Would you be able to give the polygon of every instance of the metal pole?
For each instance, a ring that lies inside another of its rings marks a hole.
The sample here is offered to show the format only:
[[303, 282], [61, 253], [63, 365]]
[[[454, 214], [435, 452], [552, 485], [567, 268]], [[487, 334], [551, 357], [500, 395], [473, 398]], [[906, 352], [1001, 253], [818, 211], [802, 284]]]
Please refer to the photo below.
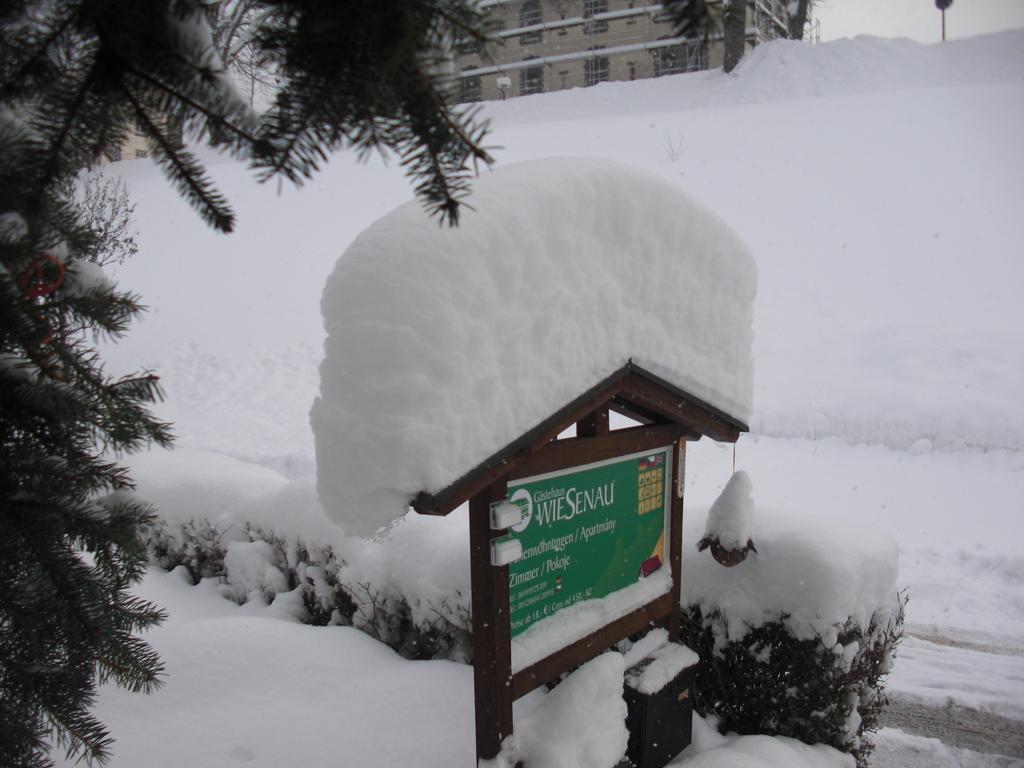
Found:
[[945, 9], [941, 9], [942, 23], [942, 41], [945, 42], [946, 40], [946, 20], [945, 13], [946, 13]]

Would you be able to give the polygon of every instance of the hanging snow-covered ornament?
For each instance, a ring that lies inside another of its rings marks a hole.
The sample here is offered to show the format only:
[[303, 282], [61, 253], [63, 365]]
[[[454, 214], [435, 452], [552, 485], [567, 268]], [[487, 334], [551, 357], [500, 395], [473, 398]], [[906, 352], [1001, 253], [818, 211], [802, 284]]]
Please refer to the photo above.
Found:
[[750, 551], [757, 552], [752, 539], [752, 523], [754, 508], [751, 479], [745, 471], [741, 470], [734, 473], [719, 496], [709, 510], [704, 535], [697, 545], [698, 551], [702, 551], [710, 547], [712, 556], [723, 566], [732, 567], [745, 560]]
[[18, 279], [19, 287], [27, 298], [33, 299], [48, 296], [59, 288], [64, 280], [65, 274], [65, 265], [59, 257], [53, 254], [46, 253], [39, 256], [21, 274]]

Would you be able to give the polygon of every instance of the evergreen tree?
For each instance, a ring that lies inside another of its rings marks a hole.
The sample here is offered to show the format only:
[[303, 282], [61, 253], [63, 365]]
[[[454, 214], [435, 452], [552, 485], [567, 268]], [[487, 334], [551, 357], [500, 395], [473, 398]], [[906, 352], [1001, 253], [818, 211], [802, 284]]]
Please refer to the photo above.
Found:
[[746, 47], [746, 36], [748, 8], [747, 0], [723, 0], [721, 13], [722, 17], [723, 41], [723, 72], [728, 73], [733, 71], [743, 57]]
[[96, 335], [118, 337], [141, 308], [137, 297], [116, 290], [95, 267], [96, 235], [78, 203], [66, 194], [69, 178], [120, 144], [133, 125], [148, 138], [154, 159], [207, 223], [227, 233], [235, 216], [183, 139], [216, 146], [250, 165], [261, 179], [283, 177], [298, 183], [312, 174], [331, 151], [344, 147], [394, 152], [405, 167], [422, 202], [444, 223], [455, 224], [477, 160], [491, 162], [481, 143], [487, 128], [469, 112], [448, 109], [449, 40], [482, 37], [474, 0], [351, 0], [341, 4], [306, 0], [267, 0], [255, 4], [260, 25], [252, 32], [256, 55], [282, 82], [268, 113], [259, 116], [235, 93], [214, 47], [205, 0], [9, 0], [0, 5], [0, 723], [0, 766], [47, 766], [49, 745], [101, 762], [109, 753], [110, 736], [90, 711], [97, 684], [108, 680], [144, 692], [160, 684], [160, 659], [136, 634], [162, 619], [157, 607], [133, 597], [128, 589], [143, 573], [146, 555], [140, 537], [153, 512], [130, 493], [130, 479], [116, 457], [149, 444], [168, 445], [171, 431], [146, 410], [160, 394], [157, 378], [148, 373], [119, 378], [107, 375], [94, 346]]
[[791, 2], [789, 8], [788, 26], [787, 35], [789, 39], [799, 40], [803, 40], [806, 26], [811, 12], [815, 6], [814, 0], [795, 0], [795, 2]]
[[148, 415], [144, 406], [159, 395], [157, 379], [149, 373], [116, 379], [105, 374], [93, 349], [90, 333], [118, 336], [141, 307], [134, 296], [116, 291], [85, 257], [94, 238], [67, 200], [33, 186], [39, 172], [31, 130], [8, 114], [0, 116], [0, 260], [0, 500], [0, 722], [0, 766], [45, 765], [45, 743], [51, 735], [74, 754], [102, 755], [110, 739], [103, 727], [89, 712], [96, 682], [108, 679], [135, 690], [151, 690], [162, 671], [155, 653], [134, 634], [161, 619], [158, 609], [128, 593], [128, 586], [140, 577], [147, 558], [140, 532], [151, 516], [149, 508], [126, 493], [129, 478], [109, 455], [153, 441], [166, 446], [170, 439], [168, 428]]

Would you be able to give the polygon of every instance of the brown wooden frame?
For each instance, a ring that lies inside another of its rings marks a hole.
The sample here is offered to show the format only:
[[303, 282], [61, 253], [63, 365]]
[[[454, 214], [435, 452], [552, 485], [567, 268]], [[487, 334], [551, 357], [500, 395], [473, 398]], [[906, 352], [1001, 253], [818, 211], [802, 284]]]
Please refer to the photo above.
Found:
[[[619, 640], [658, 623], [667, 628], [671, 639], [678, 640], [681, 587], [683, 497], [684, 479], [676, 476], [684, 466], [686, 441], [706, 435], [720, 441], [735, 442], [747, 426], [630, 362], [603, 381], [440, 492], [419, 494], [411, 503], [415, 510], [423, 514], [446, 515], [469, 498], [469, 513], [476, 740], [477, 759], [491, 759], [499, 753], [502, 740], [513, 733], [512, 701], [600, 654]], [[670, 561], [673, 584], [669, 592], [512, 675], [508, 566], [498, 567], [490, 565], [491, 542], [507, 535], [507, 530], [490, 530], [490, 504], [505, 498], [509, 481], [671, 445], [673, 449], [670, 482]], [[641, 426], [613, 431], [609, 430], [609, 409], [639, 420]], [[575, 422], [578, 436], [558, 440], [557, 435]]]
[[[685, 448], [685, 431], [677, 424], [638, 427], [608, 432], [600, 426], [607, 422], [607, 412], [596, 414], [580, 424], [578, 430], [595, 432], [599, 434], [549, 442], [507, 472], [505, 476], [474, 496], [470, 503], [471, 574], [474, 642], [474, 672], [476, 728], [478, 758], [492, 758], [498, 753], [502, 740], [513, 732], [512, 701], [602, 653], [618, 641], [654, 625], [664, 625], [673, 641], [678, 640], [681, 581], [681, 541], [683, 498], [678, 492], [682, 485], [676, 475], [680, 466], [679, 455]], [[672, 446], [672, 466], [667, 478], [671, 499], [669, 533], [672, 586], [669, 592], [518, 672], [512, 673], [508, 567], [492, 567], [489, 560], [491, 541], [506, 536], [508, 531], [489, 529], [489, 505], [506, 497], [508, 482], [537, 474], [561, 470], [668, 445]]]
[[446, 515], [501, 477], [536, 450], [553, 440], [568, 426], [585, 421], [594, 412], [607, 407], [644, 423], [674, 423], [680, 425], [691, 440], [705, 435], [717, 441], [735, 442], [741, 433], [749, 431], [747, 425], [654, 375], [631, 361], [522, 436], [506, 446], [442, 490], [431, 493], [421, 492], [409, 503], [420, 514]]

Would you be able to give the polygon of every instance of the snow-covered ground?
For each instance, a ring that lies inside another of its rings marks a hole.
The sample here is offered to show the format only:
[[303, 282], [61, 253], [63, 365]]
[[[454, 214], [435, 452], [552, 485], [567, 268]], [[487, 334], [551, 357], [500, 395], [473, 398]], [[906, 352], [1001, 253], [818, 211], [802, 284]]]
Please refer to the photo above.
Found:
[[[758, 259], [753, 433], [737, 444], [736, 466], [751, 473], [758, 508], [785, 507], [890, 533], [901, 548], [900, 586], [910, 589], [907, 637], [889, 688], [930, 704], [957, 703], [1024, 721], [1024, 407], [1023, 204], [1024, 198], [1024, 32], [934, 46], [866, 38], [814, 46], [777, 43], [760, 47], [733, 76], [703, 73], [525, 98], [488, 106], [499, 163], [561, 155], [599, 156], [644, 167], [682, 186], [737, 228]], [[215, 176], [240, 213], [238, 232], [227, 238], [208, 232], [151, 164], [139, 160], [118, 165], [137, 199], [141, 253], [114, 275], [153, 308], [127, 339], [106, 353], [116, 369], [153, 367], [169, 391], [159, 414], [176, 422], [180, 447], [215, 451], [266, 467], [264, 493], [280, 486], [315, 471], [308, 412], [316, 392], [322, 340], [319, 300], [327, 276], [352, 239], [371, 222], [412, 196], [396, 163], [361, 165], [344, 153], [303, 190], [256, 185], [241, 167], [211, 156]], [[98, 706], [117, 737], [114, 765], [469, 765], [472, 761], [470, 669], [448, 662], [410, 663], [352, 629], [310, 629], [184, 586], [176, 576], [153, 573], [142, 591], [171, 609], [171, 620], [150, 635], [170, 668], [168, 688], [148, 699], [105, 689]], [[732, 448], [701, 442], [689, 450], [687, 505], [709, 505], [732, 474]], [[879, 755], [931, 754], [934, 766], [968, 759], [888, 730]], [[185, 488], [165, 503], [194, 503]]]

